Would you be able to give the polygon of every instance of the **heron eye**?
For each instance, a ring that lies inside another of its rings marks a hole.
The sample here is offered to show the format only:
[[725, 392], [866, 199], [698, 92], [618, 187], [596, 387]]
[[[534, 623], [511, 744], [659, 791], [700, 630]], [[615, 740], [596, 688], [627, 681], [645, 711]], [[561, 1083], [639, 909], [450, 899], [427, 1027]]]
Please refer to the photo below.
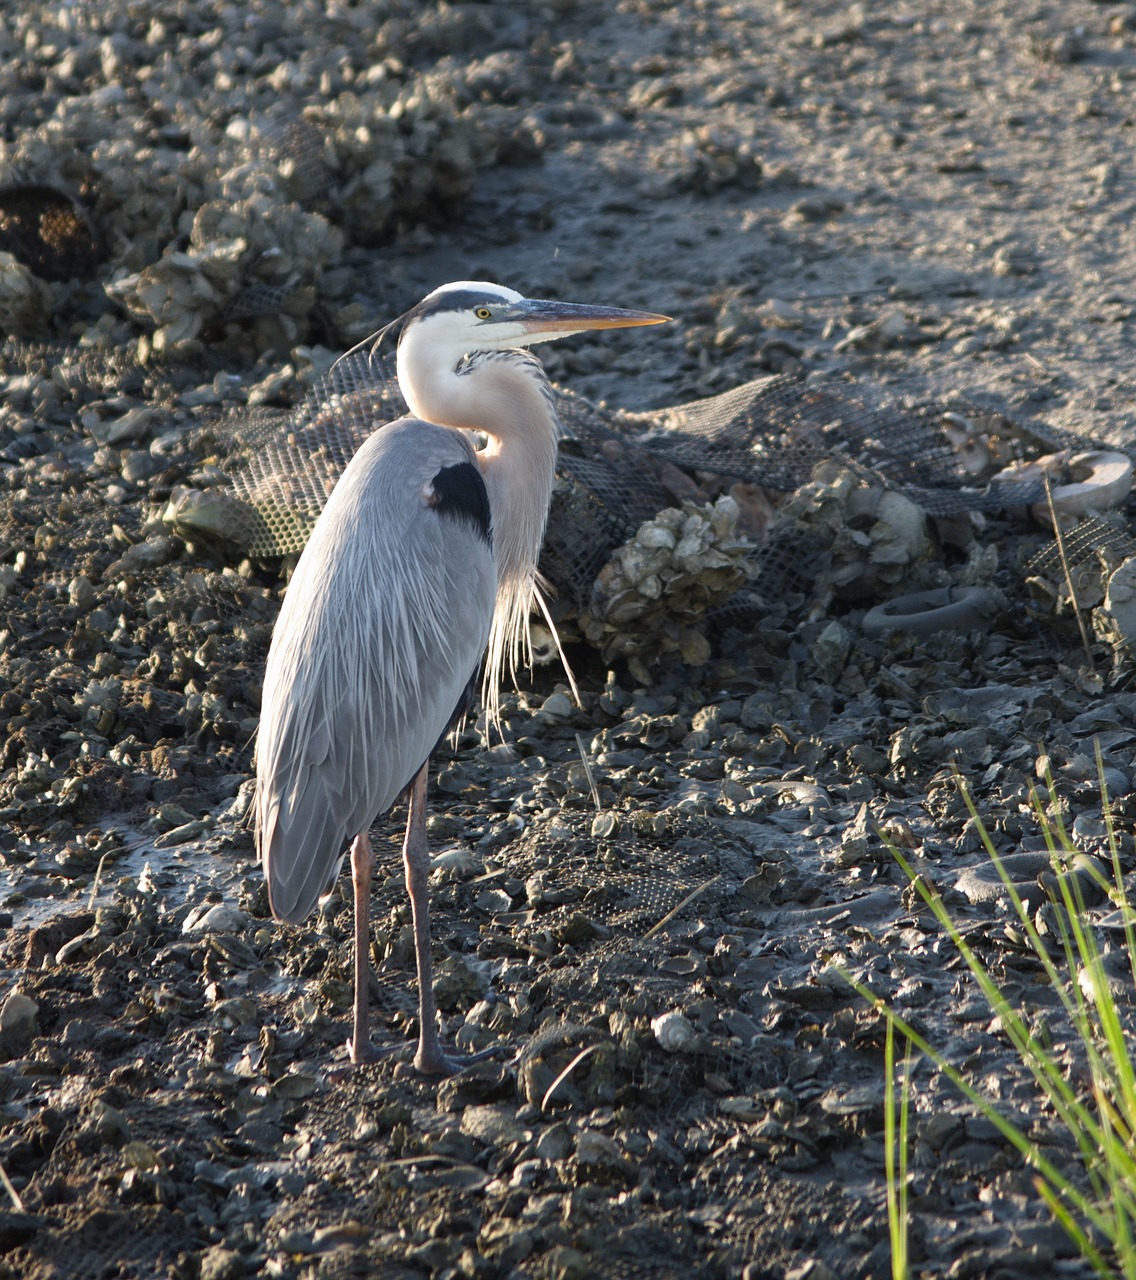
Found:
[[482, 320], [486, 320], [490, 318], [492, 314], [490, 308], [483, 306], [475, 308], [475, 314], [478, 319]]

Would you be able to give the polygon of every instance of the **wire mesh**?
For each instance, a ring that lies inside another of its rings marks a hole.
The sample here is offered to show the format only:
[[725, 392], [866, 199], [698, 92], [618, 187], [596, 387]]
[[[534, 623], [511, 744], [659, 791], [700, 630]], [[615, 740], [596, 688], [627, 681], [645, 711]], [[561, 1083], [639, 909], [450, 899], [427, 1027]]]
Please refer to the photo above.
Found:
[[1033, 576], [1059, 580], [1063, 577], [1062, 550], [1070, 569], [1076, 569], [1105, 555], [1116, 563], [1136, 555], [1136, 540], [1124, 529], [1098, 516], [1083, 516], [1074, 526], [1062, 531], [1062, 545], [1055, 539], [1030, 558], [1027, 564], [1027, 573]]
[[[700, 475], [709, 473], [789, 493], [809, 481], [820, 463], [836, 459], [864, 484], [899, 490], [935, 517], [1026, 506], [1045, 497], [1042, 479], [997, 478], [1007, 464], [1062, 449], [1086, 447], [1086, 439], [1050, 425], [1007, 417], [965, 402], [896, 401], [868, 388], [837, 384], [809, 385], [784, 376], [753, 382], [708, 399], [641, 414], [611, 410], [556, 387], [555, 400], [563, 430], [542, 570], [560, 594], [587, 608], [598, 571], [643, 522], [676, 503], [664, 480], [670, 465]], [[340, 359], [293, 411], [238, 415], [218, 429], [232, 446], [229, 490], [183, 499], [180, 519], [217, 533], [257, 557], [297, 554], [348, 459], [375, 428], [406, 411], [389, 356], [358, 350]], [[802, 562], [786, 551], [774, 528], [766, 542], [770, 560], [767, 576], [794, 565], [789, 577], [803, 578]]]

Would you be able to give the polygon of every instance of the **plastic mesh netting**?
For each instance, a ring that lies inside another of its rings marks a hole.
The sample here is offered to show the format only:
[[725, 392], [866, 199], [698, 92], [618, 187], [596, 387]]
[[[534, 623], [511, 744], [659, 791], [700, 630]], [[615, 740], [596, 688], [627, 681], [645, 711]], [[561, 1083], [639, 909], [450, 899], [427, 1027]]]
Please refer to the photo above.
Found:
[[819, 460], [837, 457], [866, 481], [903, 491], [929, 514], [947, 516], [970, 510], [991, 511], [1033, 502], [1045, 492], [1040, 481], [988, 483], [1000, 467], [1029, 454], [1083, 443], [1078, 437], [1055, 428], [1017, 422], [959, 400], [947, 407], [932, 401], [889, 400], [869, 388], [839, 384], [806, 385], [793, 378], [777, 377], [752, 382], [711, 398], [644, 415], [649, 431], [641, 443], [680, 465], [729, 474], [786, 493], [807, 482]]
[[[997, 479], [998, 472], [1011, 463], [1065, 448], [1085, 448], [1086, 439], [1052, 426], [1010, 418], [963, 402], [898, 401], [862, 387], [839, 384], [812, 385], [777, 376], [747, 384], [713, 398], [641, 414], [612, 410], [557, 388], [557, 408], [564, 431], [542, 569], [561, 594], [586, 606], [599, 570], [644, 521], [677, 503], [665, 480], [668, 467], [700, 475], [710, 473], [788, 493], [810, 481], [819, 463], [835, 458], [864, 484], [900, 490], [933, 516], [1026, 506], [1045, 497], [1041, 479]], [[232, 448], [229, 489], [179, 494], [172, 511], [180, 525], [209, 532], [258, 557], [298, 553], [344, 465], [370, 432], [406, 411], [390, 361], [359, 350], [340, 359], [293, 411], [243, 413], [218, 427]]]
[[178, 520], [212, 534], [257, 556], [283, 556], [300, 552], [331, 490], [351, 457], [377, 425], [388, 422], [407, 412], [396, 380], [365, 355], [354, 354], [337, 362], [299, 406], [289, 412], [262, 410], [240, 415], [230, 421], [227, 432], [235, 451], [231, 472], [231, 489], [181, 494], [174, 504]]
[[1074, 526], [1063, 530], [1061, 544], [1056, 539], [1028, 560], [1027, 572], [1037, 576], [1060, 580], [1064, 572], [1062, 558], [1072, 569], [1106, 556], [1117, 563], [1136, 555], [1136, 541], [1128, 531], [1098, 516], [1084, 516]]

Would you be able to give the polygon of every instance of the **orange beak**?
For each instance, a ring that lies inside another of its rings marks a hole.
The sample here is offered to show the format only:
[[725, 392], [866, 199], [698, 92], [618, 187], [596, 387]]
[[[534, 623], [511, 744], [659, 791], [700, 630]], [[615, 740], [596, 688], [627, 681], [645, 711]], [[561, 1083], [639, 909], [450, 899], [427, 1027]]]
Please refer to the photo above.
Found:
[[496, 318], [517, 322], [538, 341], [537, 335], [552, 338], [589, 330], [644, 326], [669, 322], [671, 318], [665, 315], [617, 308], [543, 300], [524, 299], [510, 308], [508, 313]]

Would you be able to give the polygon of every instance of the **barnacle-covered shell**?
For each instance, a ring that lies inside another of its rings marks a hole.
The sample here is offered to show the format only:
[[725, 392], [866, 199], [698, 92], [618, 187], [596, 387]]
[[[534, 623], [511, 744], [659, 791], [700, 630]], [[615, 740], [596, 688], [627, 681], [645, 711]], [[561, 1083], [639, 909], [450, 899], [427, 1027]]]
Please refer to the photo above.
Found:
[[[192, 219], [188, 250], [170, 252], [140, 272], [117, 279], [107, 290], [138, 316], [148, 318], [157, 326], [153, 342], [155, 351], [178, 349], [198, 338], [207, 323], [232, 318], [269, 318], [276, 324], [303, 317], [313, 305], [318, 274], [342, 249], [342, 235], [319, 214], [306, 212], [294, 203], [280, 204], [264, 193], [258, 192], [234, 205], [220, 200], [202, 204]], [[285, 338], [291, 346], [302, 334], [295, 323]], [[267, 346], [277, 337], [272, 331]]]
[[797, 491], [783, 509], [783, 520], [797, 523], [803, 538], [817, 530], [829, 547], [817, 577], [822, 593], [850, 600], [891, 593], [898, 584], [907, 583], [931, 550], [926, 514], [912, 499], [897, 491], [868, 485], [838, 462], [832, 461], [818, 465], [813, 480]]
[[685, 503], [681, 509], [669, 508], [643, 524], [630, 541], [618, 549], [597, 577], [589, 609], [580, 617], [582, 631], [609, 662], [622, 657], [630, 662], [637, 673], [664, 656], [676, 655], [689, 664], [705, 662], [711, 651], [702, 627], [708, 609], [725, 602], [748, 580], [747, 558], [752, 547], [737, 536], [738, 507], [731, 497], [723, 496], [713, 504]]
[[[190, 356], [197, 342], [234, 337], [226, 328], [237, 320], [251, 350], [286, 349], [305, 338], [309, 317], [318, 303], [332, 317], [352, 302], [361, 284], [355, 264], [342, 258], [344, 247], [369, 248], [396, 223], [411, 226], [468, 193], [479, 173], [495, 163], [510, 137], [492, 109], [471, 110], [459, 80], [446, 71], [391, 76], [381, 60], [331, 89], [316, 87], [353, 59], [351, 27], [367, 25], [308, 0], [289, 6], [286, 26], [302, 37], [297, 49], [286, 35], [252, 66], [244, 37], [216, 28], [203, 38], [193, 23], [166, 15], [152, 28], [125, 20], [116, 1], [108, 11], [68, 11], [41, 40], [69, 69], [65, 93], [44, 85], [45, 116], [33, 127], [21, 127], [0, 141], [0, 187], [58, 191], [62, 200], [76, 200], [78, 222], [89, 216], [102, 282], [135, 322], [154, 334], [153, 350]], [[11, 333], [36, 332], [25, 306], [4, 308]], [[225, 110], [199, 110], [221, 91], [231, 98]]]

